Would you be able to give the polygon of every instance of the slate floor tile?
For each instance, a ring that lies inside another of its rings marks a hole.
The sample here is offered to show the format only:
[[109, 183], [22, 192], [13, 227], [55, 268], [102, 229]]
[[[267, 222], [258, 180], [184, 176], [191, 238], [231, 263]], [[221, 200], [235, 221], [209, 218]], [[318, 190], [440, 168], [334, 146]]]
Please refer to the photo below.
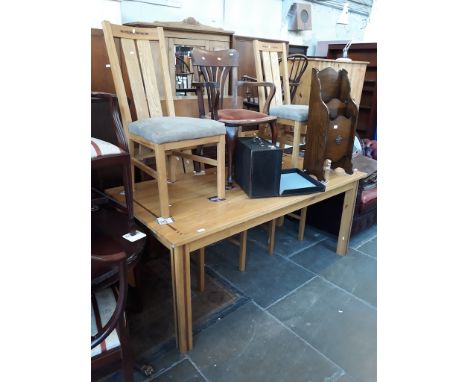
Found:
[[376, 224], [352, 236], [351, 237], [349, 241], [349, 247], [355, 249], [361, 245], [365, 242], [377, 236], [377, 226]]
[[343, 371], [297, 337], [276, 320], [250, 301], [228, 316], [198, 334], [194, 341], [194, 348], [189, 354], [192, 360], [208, 380], [228, 382], [233, 381], [260, 381], [279, 382], [290, 381], [294, 382], [307, 381], [334, 381], [343, 374]]
[[238, 253], [239, 249], [235, 244], [224, 241], [212, 246], [207, 247], [206, 252], [206, 264], [224, 277], [236, 287], [248, 296], [254, 299], [261, 307], [266, 307], [278, 299], [296, 288], [316, 275], [279, 256], [275, 255], [269, 256], [267, 250], [258, 246], [254, 243], [248, 242], [247, 247], [246, 269], [245, 272], [240, 272], [238, 267], [239, 257]]
[[359, 381], [370, 382], [376, 381], [376, 310], [353, 297], [331, 284], [320, 278], [316, 278], [287, 297], [272, 306], [267, 310], [327, 357], [343, 368], [348, 375], [339, 381], [352, 381], [351, 376]]
[[329, 281], [346, 290], [356, 296], [366, 301], [375, 307], [377, 304], [377, 273], [376, 260], [349, 248], [346, 256], [340, 256], [336, 254], [336, 243], [329, 240], [325, 240], [312, 247], [301, 252], [291, 257], [291, 260], [320, 275]]
[[357, 248], [360, 251], [374, 257], [377, 257], [377, 237], [363, 244]]
[[[313, 245], [326, 238], [326, 236], [318, 231], [309, 226], [306, 226], [303, 240], [298, 240], [298, 222], [285, 218], [284, 225], [276, 228], [274, 254], [288, 257], [304, 249]], [[268, 233], [263, 227], [256, 227], [249, 230], [247, 237], [248, 239], [263, 248], [268, 248]]]
[[150, 381], [165, 382], [173, 381], [176, 382], [201, 382], [205, 381], [204, 379], [192, 365], [189, 360], [186, 359], [184, 360], [165, 372], [161, 374], [157, 377]]

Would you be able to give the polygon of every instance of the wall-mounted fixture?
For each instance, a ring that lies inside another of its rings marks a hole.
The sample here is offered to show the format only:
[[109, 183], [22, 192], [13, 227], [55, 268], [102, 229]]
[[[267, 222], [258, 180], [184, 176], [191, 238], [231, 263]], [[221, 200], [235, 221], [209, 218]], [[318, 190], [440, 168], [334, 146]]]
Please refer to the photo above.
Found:
[[289, 30], [293, 31], [312, 30], [311, 13], [311, 5], [302, 3], [293, 3], [290, 8], [288, 13], [289, 19]]
[[343, 9], [337, 21], [337, 24], [348, 25], [349, 23], [349, 5], [348, 1], [345, 1], [343, 5]]

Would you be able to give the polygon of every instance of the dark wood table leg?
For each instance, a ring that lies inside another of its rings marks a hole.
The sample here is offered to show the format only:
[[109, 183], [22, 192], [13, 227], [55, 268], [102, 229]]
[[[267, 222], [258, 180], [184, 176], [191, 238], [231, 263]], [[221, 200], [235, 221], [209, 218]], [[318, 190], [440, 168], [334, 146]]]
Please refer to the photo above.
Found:
[[226, 142], [227, 146], [228, 164], [228, 172], [226, 189], [230, 190], [233, 188], [232, 169], [232, 164], [237, 138], [238, 130], [238, 126], [226, 126]]
[[276, 145], [278, 133], [278, 128], [275, 122], [275, 121], [269, 123], [271, 131], [272, 140], [272, 144], [275, 145]]

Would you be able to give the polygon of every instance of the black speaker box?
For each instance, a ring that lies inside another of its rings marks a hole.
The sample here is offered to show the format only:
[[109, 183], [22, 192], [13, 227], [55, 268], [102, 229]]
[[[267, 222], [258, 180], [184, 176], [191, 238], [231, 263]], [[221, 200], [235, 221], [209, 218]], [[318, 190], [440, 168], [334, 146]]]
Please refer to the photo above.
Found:
[[235, 159], [234, 179], [238, 184], [250, 198], [269, 197], [279, 195], [281, 173], [282, 155], [282, 150], [276, 147], [269, 142], [259, 137], [251, 138], [238, 138], [236, 146]]

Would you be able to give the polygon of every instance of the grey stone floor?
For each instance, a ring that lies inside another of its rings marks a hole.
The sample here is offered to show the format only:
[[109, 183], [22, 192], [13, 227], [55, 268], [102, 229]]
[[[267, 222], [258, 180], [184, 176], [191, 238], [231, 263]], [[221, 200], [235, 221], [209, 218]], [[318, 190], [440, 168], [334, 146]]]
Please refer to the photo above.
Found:
[[[307, 226], [304, 242], [297, 241], [297, 222], [285, 219], [285, 225], [277, 230], [275, 253], [272, 257], [267, 254], [266, 231], [259, 227], [249, 230], [246, 272], [238, 272], [238, 248], [225, 240], [207, 248], [206, 261], [208, 269], [247, 296], [244, 303], [194, 336], [194, 350], [182, 355], [172, 348], [148, 361], [157, 372], [146, 380], [138, 371], [134, 373], [135, 381], [304, 381], [319, 382], [376, 381], [376, 327], [377, 305], [376, 290], [377, 226], [373, 227], [352, 237], [347, 256], [342, 257], [335, 254], [336, 238]], [[108, 377], [105, 382], [120, 381], [120, 373]]]

